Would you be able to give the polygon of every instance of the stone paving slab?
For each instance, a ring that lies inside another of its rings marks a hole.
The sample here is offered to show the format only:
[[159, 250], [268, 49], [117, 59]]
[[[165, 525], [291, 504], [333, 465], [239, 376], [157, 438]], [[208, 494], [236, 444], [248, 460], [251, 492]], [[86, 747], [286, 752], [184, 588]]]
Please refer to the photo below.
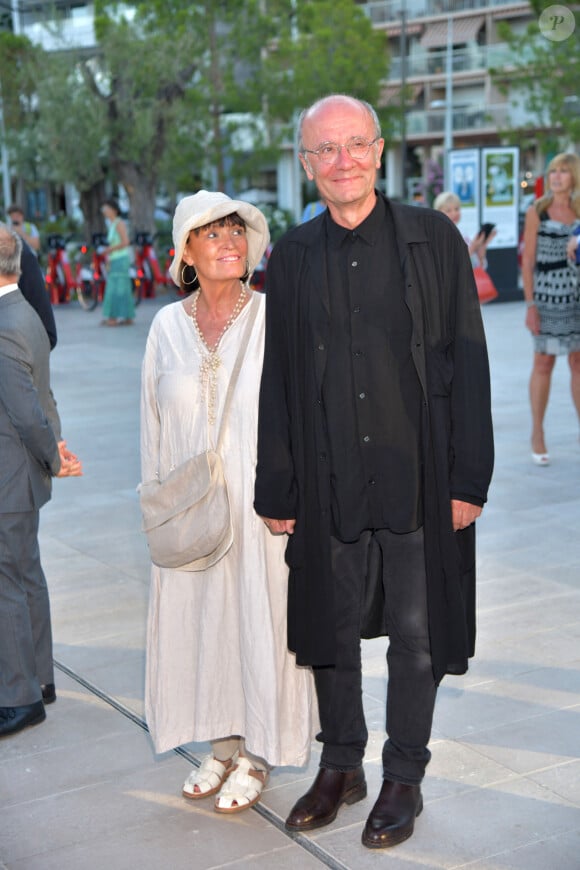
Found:
[[295, 799], [309, 786], [318, 765], [319, 746], [314, 744], [309, 768], [274, 770], [260, 808], [232, 818], [213, 814], [210, 802], [188, 802], [180, 796], [181, 783], [206, 746], [190, 745], [180, 754], [155, 755], [143, 723], [144, 652], [149, 566], [135, 488], [139, 480], [138, 417], [140, 368], [148, 327], [155, 312], [168, 297], [143, 302], [132, 329], [100, 329], [100, 311], [85, 312], [73, 304], [55, 309], [60, 341], [52, 356], [53, 384], [69, 446], [84, 459], [83, 479], [55, 481], [53, 500], [41, 512], [41, 551], [51, 593], [58, 702], [47, 709], [46, 723], [0, 742], [0, 869], [5, 870], [160, 870], [236, 868], [373, 868], [387, 864], [393, 870], [509, 870], [579, 870], [580, 848], [580, 447], [565, 358], [557, 360], [546, 426], [552, 465], [539, 469], [530, 462], [527, 386], [532, 351], [521, 302], [484, 307], [492, 370], [497, 462], [488, 505], [478, 525], [478, 651], [467, 676], [444, 679], [439, 694], [431, 745], [433, 756], [424, 785], [425, 807], [411, 839], [385, 854], [364, 849], [359, 842], [364, 822], [380, 787], [386, 671], [384, 639], [363, 642], [364, 698], [370, 737], [365, 762], [370, 796], [340, 811], [334, 824], [305, 836], [288, 836], [282, 822]]

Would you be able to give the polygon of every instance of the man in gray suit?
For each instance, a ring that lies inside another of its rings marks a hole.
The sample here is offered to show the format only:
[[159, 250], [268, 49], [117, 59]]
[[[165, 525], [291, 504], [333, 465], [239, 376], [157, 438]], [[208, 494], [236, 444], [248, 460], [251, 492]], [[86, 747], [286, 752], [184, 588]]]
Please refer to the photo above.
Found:
[[58, 413], [50, 390], [49, 361], [50, 345], [46, 331], [38, 315], [25, 299], [18, 287], [22, 244], [16, 233], [0, 224], [0, 738], [45, 720], [43, 689], [51, 685], [54, 699], [51, 622], [48, 591], [41, 565], [38, 541], [39, 508], [51, 498], [51, 477], [81, 474], [80, 464], [61, 439]]

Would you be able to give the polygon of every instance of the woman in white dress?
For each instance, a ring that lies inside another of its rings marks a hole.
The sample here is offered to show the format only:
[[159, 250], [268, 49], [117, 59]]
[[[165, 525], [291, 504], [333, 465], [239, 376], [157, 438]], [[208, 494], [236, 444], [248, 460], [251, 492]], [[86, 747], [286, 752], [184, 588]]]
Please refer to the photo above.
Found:
[[287, 570], [284, 559], [286, 538], [272, 536], [253, 510], [259, 386], [263, 359], [265, 297], [252, 292], [247, 281], [270, 241], [266, 221], [259, 209], [216, 192], [201, 191], [179, 202], [173, 221], [174, 260], [170, 270], [174, 281], [191, 296], [162, 308], [153, 320], [147, 342], [142, 373], [141, 424], [142, 481], [165, 478], [172, 468], [216, 445], [225, 395], [251, 305], [258, 308], [232, 400], [223, 437], [222, 457], [231, 503], [234, 545], [214, 567], [194, 572], [152, 567], [147, 646], [146, 717], [157, 753], [191, 742], [211, 741], [211, 752], [183, 783], [183, 794], [193, 800], [215, 795], [214, 806], [217, 812], [238, 812], [258, 802], [271, 766], [307, 764], [312, 733], [312, 686], [310, 670], [298, 668], [286, 645]]

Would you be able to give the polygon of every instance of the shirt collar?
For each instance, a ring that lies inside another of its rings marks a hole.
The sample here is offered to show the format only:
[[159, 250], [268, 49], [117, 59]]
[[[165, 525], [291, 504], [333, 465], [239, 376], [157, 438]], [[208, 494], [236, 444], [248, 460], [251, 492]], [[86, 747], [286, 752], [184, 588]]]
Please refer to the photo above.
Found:
[[17, 283], [13, 283], [0, 287], [0, 297], [1, 297], [9, 293], [19, 289]]
[[359, 238], [368, 245], [374, 245], [379, 239], [380, 233], [385, 221], [387, 205], [383, 198], [377, 194], [375, 206], [367, 217], [354, 229], [345, 228], [335, 223], [327, 209], [325, 216], [328, 240], [331, 247], [339, 248], [347, 239]]

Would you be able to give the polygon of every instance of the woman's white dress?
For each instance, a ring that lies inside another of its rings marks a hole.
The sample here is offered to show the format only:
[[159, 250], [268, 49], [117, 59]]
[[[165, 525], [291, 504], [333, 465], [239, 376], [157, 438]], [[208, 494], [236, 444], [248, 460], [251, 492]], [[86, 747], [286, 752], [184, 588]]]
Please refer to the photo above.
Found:
[[[157, 753], [189, 742], [205, 741], [238, 735], [245, 737], [247, 750], [274, 765], [306, 765], [312, 736], [314, 694], [311, 671], [297, 667], [286, 643], [287, 568], [283, 559], [287, 537], [273, 537], [253, 509], [259, 385], [263, 358], [265, 298], [258, 294], [259, 308], [231, 404], [223, 444], [222, 456], [231, 502], [235, 544], [218, 564], [202, 572], [184, 572], [152, 566], [148, 624], [145, 704], [147, 721]], [[219, 353], [222, 363], [217, 372], [216, 423], [209, 427], [207, 401], [200, 380], [201, 349], [191, 319], [180, 301], [162, 308], [153, 320], [146, 347], [142, 373], [141, 422], [142, 480], [163, 479], [173, 467], [215, 445], [226, 389], [249, 312], [249, 303], [221, 339]]]

